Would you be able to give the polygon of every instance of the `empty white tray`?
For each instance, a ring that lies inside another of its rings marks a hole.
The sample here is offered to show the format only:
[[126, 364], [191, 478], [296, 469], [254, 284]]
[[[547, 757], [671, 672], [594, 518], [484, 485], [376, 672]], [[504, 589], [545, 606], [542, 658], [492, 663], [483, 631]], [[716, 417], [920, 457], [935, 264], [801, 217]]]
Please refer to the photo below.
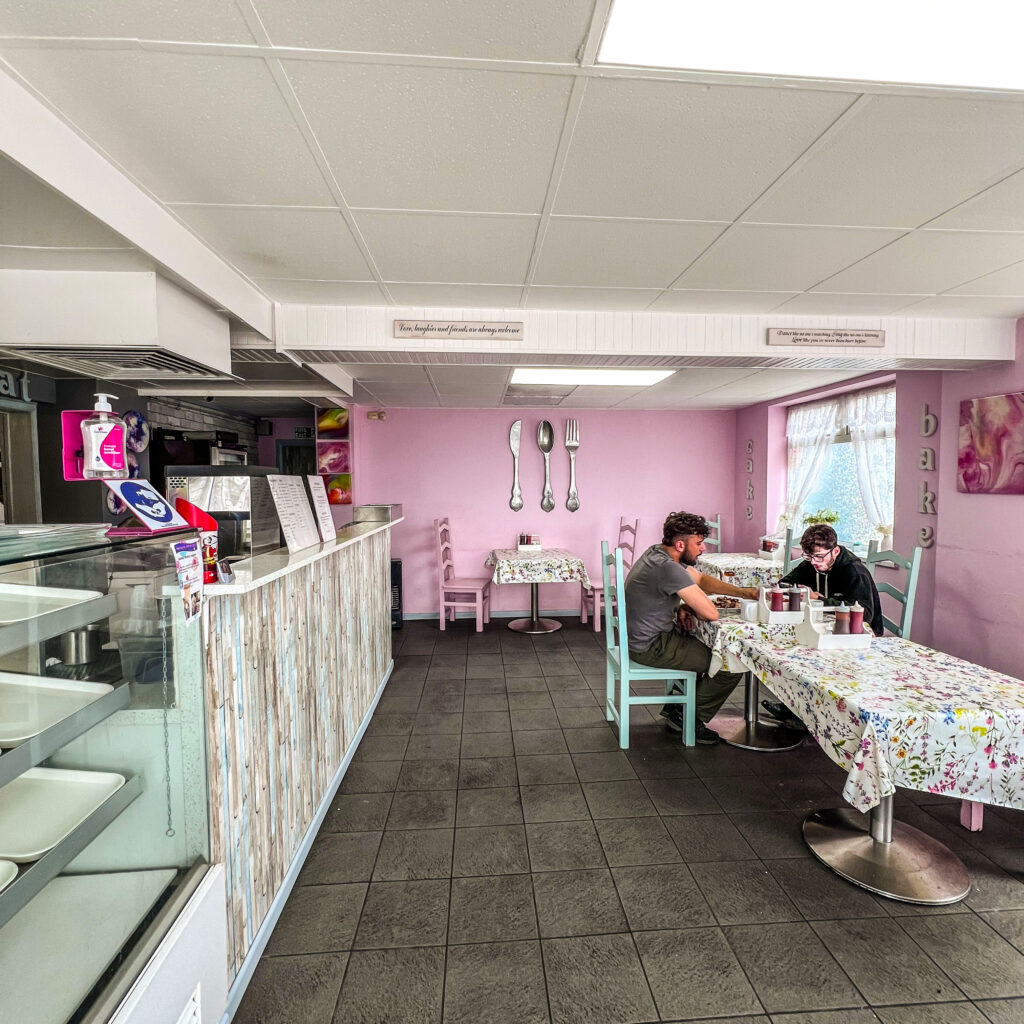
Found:
[[37, 860], [55, 846], [96, 810], [105, 800], [126, 783], [121, 774], [44, 768], [32, 768], [0, 789], [0, 857], [21, 863]]
[[0, 672], [0, 747], [11, 747], [37, 735], [52, 725], [68, 717], [112, 690], [112, 686], [106, 684], [47, 679], [37, 676]]
[[99, 591], [42, 587], [24, 584], [0, 583], [0, 626], [22, 622], [53, 612], [60, 611], [71, 606], [103, 596]]
[[0, 860], [0, 892], [16, 877], [18, 870], [17, 865], [10, 861], [6, 860]]

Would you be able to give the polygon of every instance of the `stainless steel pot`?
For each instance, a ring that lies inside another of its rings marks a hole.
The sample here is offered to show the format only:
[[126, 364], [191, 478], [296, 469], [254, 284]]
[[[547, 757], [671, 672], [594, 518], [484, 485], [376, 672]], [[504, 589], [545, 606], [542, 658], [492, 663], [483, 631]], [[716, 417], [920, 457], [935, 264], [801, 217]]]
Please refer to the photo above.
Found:
[[59, 637], [60, 645], [60, 660], [67, 665], [78, 665], [91, 663], [100, 659], [103, 644], [109, 641], [109, 629], [106, 623], [92, 623], [63, 634]]

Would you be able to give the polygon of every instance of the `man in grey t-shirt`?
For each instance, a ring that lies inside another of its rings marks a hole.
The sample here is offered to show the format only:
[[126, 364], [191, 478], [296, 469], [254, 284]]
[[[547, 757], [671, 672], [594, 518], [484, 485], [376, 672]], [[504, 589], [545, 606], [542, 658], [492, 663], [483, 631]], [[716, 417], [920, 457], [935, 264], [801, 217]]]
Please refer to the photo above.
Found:
[[[707, 674], [711, 659], [711, 650], [681, 627], [690, 614], [702, 620], [718, 620], [718, 610], [707, 594], [722, 594], [736, 597], [757, 598], [757, 588], [740, 588], [693, 569], [710, 529], [703, 517], [685, 512], [669, 514], [664, 524], [662, 543], [650, 547], [635, 561], [625, 581], [626, 615], [630, 654], [633, 660], [648, 666], [693, 671], [698, 674], [696, 693], [696, 741], [708, 745], [719, 742], [719, 735], [705, 724], [713, 717], [742, 678], [742, 674], [720, 671], [710, 678]], [[670, 729], [682, 730], [684, 711], [677, 705], [666, 705], [661, 713]]]

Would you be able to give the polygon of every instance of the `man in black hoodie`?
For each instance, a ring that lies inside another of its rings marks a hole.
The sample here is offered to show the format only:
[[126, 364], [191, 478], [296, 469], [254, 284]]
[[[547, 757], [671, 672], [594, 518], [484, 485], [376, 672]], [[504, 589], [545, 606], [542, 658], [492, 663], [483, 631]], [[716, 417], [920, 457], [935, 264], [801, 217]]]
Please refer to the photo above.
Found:
[[[848, 549], [838, 544], [837, 536], [833, 528], [826, 524], [813, 524], [803, 533], [800, 543], [805, 558], [781, 579], [781, 583], [809, 586], [813, 597], [821, 597], [827, 605], [859, 603], [864, 609], [864, 622], [869, 624], [874, 635], [881, 636], [883, 631], [882, 614], [878, 592], [865, 564]], [[768, 713], [794, 728], [802, 725], [782, 702], [764, 700], [762, 705]]]

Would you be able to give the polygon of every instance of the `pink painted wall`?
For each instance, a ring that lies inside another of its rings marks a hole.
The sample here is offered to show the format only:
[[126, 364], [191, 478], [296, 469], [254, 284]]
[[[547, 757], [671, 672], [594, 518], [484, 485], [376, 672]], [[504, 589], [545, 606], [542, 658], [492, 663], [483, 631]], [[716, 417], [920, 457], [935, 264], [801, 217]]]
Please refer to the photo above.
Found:
[[[355, 479], [358, 503], [401, 502], [407, 520], [393, 530], [393, 556], [403, 558], [405, 612], [434, 612], [438, 609], [434, 517], [451, 518], [457, 572], [461, 575], [490, 575], [483, 562], [491, 548], [514, 546], [518, 532], [540, 533], [545, 547], [566, 547], [582, 556], [598, 580], [601, 539], [616, 540], [620, 514], [640, 519], [640, 543], [645, 546], [660, 540], [660, 526], [669, 511], [687, 510], [710, 516], [723, 512], [724, 550], [734, 547], [735, 414], [731, 412], [651, 412], [576, 410], [518, 410], [388, 409], [385, 422], [365, 420], [366, 409], [356, 408], [354, 418], [359, 443], [355, 445]], [[536, 445], [536, 426], [544, 417], [553, 423], [557, 441], [551, 457], [555, 510], [546, 514], [539, 508], [543, 481], [543, 458]], [[581, 506], [575, 514], [565, 510], [569, 461], [562, 442], [568, 417], [580, 421], [581, 446], [577, 458], [577, 481]], [[508, 445], [509, 428], [517, 417], [523, 420], [520, 478], [526, 505], [518, 514], [510, 510], [512, 459]], [[580, 589], [575, 583], [540, 587], [541, 608], [550, 612], [578, 607]], [[527, 585], [496, 586], [492, 599], [495, 611], [525, 611], [530, 605]]]
[[273, 433], [268, 436], [260, 436], [258, 443], [259, 465], [264, 466], [277, 466], [276, 448], [277, 439], [288, 440], [293, 440], [295, 427], [307, 427], [316, 426], [312, 411], [308, 417], [280, 417], [271, 419]]
[[[787, 456], [785, 434], [786, 413], [784, 407], [765, 403], [736, 411], [736, 484], [734, 504], [734, 517], [736, 524], [735, 551], [757, 551], [761, 536], [775, 530], [779, 513], [784, 505]], [[753, 442], [753, 474], [747, 473], [746, 468], [748, 456], [746, 450], [748, 440]], [[746, 499], [748, 478], [753, 483], [754, 500]], [[745, 518], [748, 504], [753, 510], [753, 519]]]

